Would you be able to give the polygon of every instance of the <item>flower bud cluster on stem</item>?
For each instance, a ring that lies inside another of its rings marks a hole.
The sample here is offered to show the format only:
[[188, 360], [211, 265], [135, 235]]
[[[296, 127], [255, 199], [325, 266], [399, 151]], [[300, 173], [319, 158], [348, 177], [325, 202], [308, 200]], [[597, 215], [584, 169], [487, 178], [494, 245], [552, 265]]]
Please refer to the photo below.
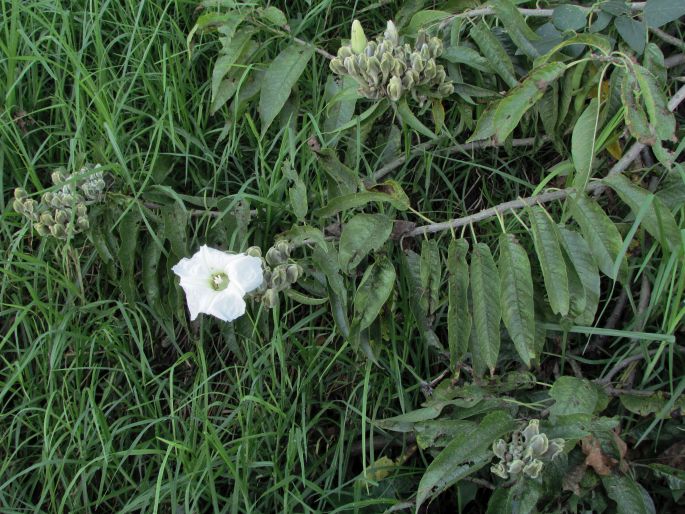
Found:
[[374, 41], [368, 41], [359, 20], [355, 20], [353, 24], [350, 44], [339, 48], [337, 55], [330, 63], [330, 69], [338, 75], [351, 77], [359, 84], [358, 93], [365, 97], [374, 100], [385, 98], [397, 103], [404, 95], [409, 95], [422, 106], [428, 98], [443, 98], [452, 93], [454, 88], [442, 65], [437, 64], [436, 59], [443, 53], [443, 43], [438, 37], [429, 37], [423, 32], [419, 33], [413, 48], [407, 43], [402, 44], [397, 29], [392, 21], [388, 21], [386, 31]]

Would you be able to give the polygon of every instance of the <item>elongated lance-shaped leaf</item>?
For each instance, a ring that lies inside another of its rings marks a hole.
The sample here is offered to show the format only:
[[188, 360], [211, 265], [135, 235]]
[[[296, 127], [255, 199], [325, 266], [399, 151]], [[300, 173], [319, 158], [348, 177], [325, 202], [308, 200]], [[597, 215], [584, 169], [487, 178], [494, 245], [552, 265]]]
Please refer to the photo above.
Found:
[[567, 271], [559, 241], [559, 236], [556, 224], [552, 221], [542, 207], [534, 207], [529, 210], [534, 245], [541, 267], [546, 291], [551, 308], [554, 313], [565, 316], [569, 313], [570, 301]]
[[360, 180], [356, 172], [341, 162], [338, 158], [334, 150], [330, 148], [326, 148], [316, 152], [317, 160], [328, 177], [328, 192], [331, 197], [336, 197], [356, 193], [360, 185]]
[[540, 39], [540, 36], [537, 34], [527, 25], [524, 17], [518, 10], [511, 0], [492, 0], [490, 3], [494, 9], [498, 17], [503, 24], [508, 34], [516, 46], [525, 54], [532, 59], [536, 58], [540, 55], [538, 51], [531, 42]]
[[572, 134], [571, 149], [572, 157], [576, 173], [573, 180], [573, 187], [579, 190], [584, 190], [589, 180], [591, 173], [595, 150], [595, 144], [598, 127], [599, 115], [599, 103], [597, 98], [594, 98], [581, 115], [574, 127]]
[[357, 214], [344, 225], [341, 234], [339, 248], [339, 261], [341, 270], [348, 273], [354, 269], [369, 252], [379, 249], [386, 241], [390, 235], [393, 225], [392, 220], [383, 214]]
[[472, 321], [470, 312], [468, 291], [469, 285], [469, 270], [466, 257], [469, 247], [468, 243], [465, 239], [451, 240], [448, 252], [448, 262], [447, 266], [449, 295], [448, 316], [448, 342], [450, 354], [450, 364], [453, 370], [456, 365], [464, 356], [468, 350], [468, 345], [471, 331]]
[[546, 64], [533, 70], [527, 78], [519, 85], [510, 90], [505, 97], [498, 103], [493, 120], [496, 142], [503, 142], [515, 128], [525, 113], [531, 108], [542, 98], [549, 85], [564, 73], [567, 65], [557, 62]]
[[347, 290], [340, 272], [338, 257], [338, 253], [332, 244], [326, 242], [324, 246], [316, 246], [312, 254], [312, 259], [318, 269], [322, 271], [326, 278], [333, 318], [341, 333], [344, 337], [348, 337], [350, 333], [347, 311]]
[[569, 298], [570, 300], [568, 318], [574, 319], [581, 315], [585, 311], [586, 301], [585, 289], [579, 276], [573, 265], [567, 255], [564, 255], [564, 259], [566, 266], [569, 288]]
[[262, 133], [263, 135], [284, 106], [290, 94], [293, 87], [306, 67], [314, 52], [313, 48], [294, 43], [284, 49], [271, 63], [265, 72], [260, 94], [259, 109], [262, 125]]
[[430, 318], [433, 315], [437, 307], [439, 300], [439, 293], [441, 278], [441, 263], [440, 254], [437, 241], [433, 240], [426, 240], [422, 241], [420, 264], [421, 287], [425, 293], [427, 300], [427, 313]]
[[668, 140], [672, 138], [675, 133], [675, 118], [672, 112], [668, 109], [666, 96], [659, 87], [654, 77], [648, 70], [641, 66], [633, 64], [632, 68], [635, 74], [635, 77], [640, 87], [640, 91], [651, 124], [654, 128], [659, 139], [664, 140]]
[[636, 94], [639, 90], [634, 76], [630, 73], [624, 73], [621, 83], [621, 100], [624, 107], [624, 118], [630, 134], [643, 144], [654, 144], [655, 140], [655, 134], [647, 119], [647, 116], [641, 104], [637, 101]]
[[368, 267], [363, 276], [354, 298], [355, 316], [355, 321], [358, 325], [359, 331], [369, 327], [379, 314], [381, 309], [394, 289], [396, 275], [394, 267], [387, 257], [381, 256], [375, 263]]
[[397, 110], [404, 124], [415, 130], [419, 133], [432, 139], [437, 138], [437, 135], [427, 127], [416, 117], [407, 103], [406, 99], [402, 98], [397, 104]]
[[326, 217], [334, 215], [341, 211], [360, 207], [372, 202], [387, 202], [399, 210], [403, 211], [409, 209], [409, 199], [397, 182], [393, 181], [388, 181], [378, 186], [379, 191], [365, 191], [339, 196], [332, 199], [325, 206], [314, 211], [314, 215], [322, 217]]
[[499, 239], [500, 252], [498, 265], [500, 274], [502, 318], [516, 349], [524, 364], [529, 367], [536, 357], [535, 348], [535, 324], [532, 277], [530, 264], [527, 253], [511, 234], [502, 234]]
[[585, 307], [582, 313], [577, 316], [574, 321], [581, 325], [593, 325], [599, 301], [600, 293], [600, 280], [599, 271], [588, 244], [579, 233], [568, 229], [564, 227], [560, 227], [559, 232], [561, 236], [561, 243], [581, 282], [585, 293]]
[[490, 448], [493, 442], [514, 429], [514, 422], [510, 415], [503, 411], [494, 411], [483, 418], [479, 425], [465, 430], [454, 438], [438, 455], [427, 468], [419, 484], [416, 500], [416, 512], [418, 513], [422, 504], [429, 498], [437, 495], [453, 484], [481, 468], [491, 461], [492, 455]]
[[587, 242], [600, 270], [610, 278], [616, 279], [625, 274], [625, 266], [620, 266], [624, 270], [618, 273], [614, 272], [614, 264], [620, 254], [623, 243], [621, 236], [616, 226], [608, 217], [597, 203], [581, 193], [572, 197], [571, 206], [571, 214], [580, 227], [584, 238]]
[[480, 21], [472, 26], [470, 32], [470, 36], [479, 48], [482, 54], [488, 61], [491, 66], [510, 87], [516, 86], [518, 82], [514, 73], [513, 63], [501, 43], [484, 22]]
[[122, 270], [121, 281], [121, 286], [125, 296], [130, 303], [136, 301], [136, 282], [134, 278], [135, 268], [135, 261], [139, 230], [141, 220], [140, 213], [137, 209], [133, 208], [121, 219], [118, 229], [121, 243], [118, 249], [118, 260]]
[[482, 375], [487, 370], [494, 374], [500, 347], [500, 322], [501, 318], [499, 274], [489, 246], [483, 243], [476, 243], [471, 255], [470, 276], [474, 326], [471, 341], [471, 349], [474, 371], [477, 375]]
[[427, 312], [428, 306], [428, 302], [427, 293], [422, 286], [421, 277], [421, 256], [412, 251], [408, 250], [405, 254], [404, 262], [412, 300], [409, 304], [413, 315], [420, 333], [426, 344], [440, 350], [444, 349], [432, 328]]
[[650, 203], [646, 213], [642, 219], [642, 226], [665, 247], [675, 251], [682, 245], [678, 224], [672, 214], [660, 199], [647, 190], [639, 187], [623, 175], [618, 174], [605, 178], [604, 182], [616, 192], [636, 215], [645, 204]]

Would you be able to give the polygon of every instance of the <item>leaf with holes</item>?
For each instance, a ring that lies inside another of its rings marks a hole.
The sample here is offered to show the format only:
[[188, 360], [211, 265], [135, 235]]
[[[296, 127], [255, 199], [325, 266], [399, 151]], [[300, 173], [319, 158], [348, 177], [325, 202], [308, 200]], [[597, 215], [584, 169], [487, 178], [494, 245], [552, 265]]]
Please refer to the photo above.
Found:
[[482, 54], [487, 60], [490, 65], [511, 88], [518, 84], [514, 71], [514, 67], [512, 62], [502, 44], [482, 20], [471, 27], [470, 34], [471, 39], [475, 42]]
[[392, 292], [394, 287], [396, 275], [394, 267], [387, 257], [382, 256], [373, 264], [367, 268], [357, 289], [354, 299], [355, 317], [355, 321], [358, 325], [358, 329], [362, 330], [369, 327], [376, 318]]
[[357, 214], [344, 225], [341, 233], [339, 249], [339, 261], [341, 269], [347, 273], [351, 272], [369, 252], [379, 249], [387, 240], [392, 230], [393, 224], [392, 220], [383, 214]]

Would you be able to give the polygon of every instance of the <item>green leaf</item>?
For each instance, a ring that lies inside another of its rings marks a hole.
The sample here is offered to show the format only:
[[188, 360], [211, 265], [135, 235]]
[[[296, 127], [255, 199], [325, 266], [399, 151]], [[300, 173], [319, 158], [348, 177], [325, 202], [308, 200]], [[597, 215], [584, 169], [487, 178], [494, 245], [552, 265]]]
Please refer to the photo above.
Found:
[[570, 299], [566, 266], [559, 243], [560, 238], [556, 224], [552, 222], [544, 209], [540, 207], [534, 207], [529, 210], [534, 245], [541, 267], [546, 291], [551, 308], [554, 313], [564, 316], [568, 314], [570, 306]]
[[620, 16], [614, 19], [614, 25], [625, 42], [640, 56], [643, 52], [645, 47], [647, 36], [647, 26], [643, 21], [634, 19], [628, 16]]
[[656, 392], [649, 396], [642, 396], [627, 394], [622, 394], [620, 397], [621, 404], [629, 411], [642, 416], [647, 416], [653, 414], [659, 419], [670, 419], [673, 412], [678, 412], [682, 409], [685, 409], [685, 397], [679, 397], [667, 408], [669, 400], [662, 392]]
[[140, 213], [137, 209], [133, 208], [124, 215], [118, 226], [119, 233], [120, 245], [118, 251], [118, 259], [122, 272], [120, 285], [125, 296], [129, 302], [134, 302], [136, 298], [136, 282], [134, 277], [135, 273], [135, 258], [136, 254], [140, 223]]
[[406, 98], [402, 98], [397, 104], [397, 110], [401, 117], [403, 123], [421, 134], [431, 138], [437, 138], [437, 135], [422, 123], [412, 112], [407, 103]]
[[344, 272], [349, 273], [354, 269], [369, 252], [379, 249], [386, 241], [390, 235], [393, 225], [392, 220], [385, 215], [377, 214], [357, 214], [344, 225], [341, 233], [339, 249], [339, 259], [340, 267]]
[[[327, 205], [313, 212], [315, 216], [324, 217], [332, 216], [344, 210], [360, 207], [372, 202], [387, 202], [399, 210], [404, 211], [409, 208], [409, 200], [399, 184], [394, 181], [388, 181], [375, 187], [379, 190], [377, 191], [365, 191], [336, 197], [329, 201]], [[382, 192], [389, 191], [390, 193]]]
[[145, 246], [142, 256], [142, 282], [147, 302], [153, 311], [158, 314], [162, 314], [161, 292], [159, 278], [159, 264], [162, 254], [162, 245], [153, 240], [149, 240]]
[[270, 6], [263, 9], [257, 11], [259, 18], [273, 25], [280, 27], [287, 25], [287, 19], [284, 13], [278, 7]]
[[524, 364], [530, 368], [532, 360], [536, 360], [535, 345], [535, 324], [532, 275], [527, 253], [511, 234], [502, 234], [499, 239], [499, 244], [500, 251], [498, 264], [500, 273], [502, 318], [516, 349]]
[[491, 253], [489, 246], [483, 243], [476, 243], [471, 255], [470, 278], [473, 313], [473, 330], [471, 340], [471, 349], [475, 374], [482, 375], [488, 368], [493, 375], [500, 349], [500, 321], [501, 317], [500, 300], [500, 284], [498, 271]]
[[339, 272], [340, 268], [338, 262], [338, 253], [332, 244], [327, 243], [327, 249], [317, 246], [312, 253], [312, 259], [318, 270], [324, 273], [326, 277], [329, 292], [329, 296], [333, 318], [341, 333], [344, 337], [348, 337], [350, 332], [347, 314], [347, 291], [342, 277]]
[[587, 380], [569, 376], [562, 376], [556, 380], [549, 392], [550, 397], [556, 401], [550, 408], [550, 419], [552, 423], [556, 423], [559, 417], [577, 414], [593, 414], [598, 404], [601, 400], [599, 394], [598, 388]]
[[628, 129], [631, 135], [637, 139], [640, 143], [652, 145], [655, 143], [655, 134], [653, 129], [649, 124], [646, 114], [641, 104], [637, 101], [636, 92], [639, 92], [635, 77], [629, 73], [625, 73], [621, 82], [621, 98], [624, 108], [624, 118]]
[[439, 294], [441, 279], [441, 272], [442, 268], [437, 240], [423, 240], [422, 243], [420, 259], [420, 271], [421, 287], [424, 292], [427, 300], [426, 311], [429, 317], [435, 313], [439, 300]]
[[498, 487], [493, 492], [488, 503], [486, 514], [530, 514], [535, 512], [536, 505], [542, 494], [540, 486], [531, 480], [527, 480], [518, 482], [509, 488]]
[[569, 294], [570, 300], [568, 317], [571, 319], [575, 319], [584, 313], [586, 306], [586, 301], [585, 290], [581, 280], [570, 259], [565, 254], [564, 259], [566, 266], [569, 288]]
[[432, 328], [432, 324], [428, 317], [428, 293], [422, 288], [421, 271], [421, 257], [413, 251], [409, 250], [404, 253], [405, 266], [412, 300], [409, 304], [417, 326], [422, 338], [427, 345], [443, 351], [443, 347]]
[[161, 209], [164, 225], [164, 237], [170, 241], [172, 254], [179, 259], [186, 256], [188, 252], [187, 247], [187, 240], [186, 231], [189, 223], [189, 213], [180, 202], [175, 202], [171, 205], [165, 206]]
[[210, 113], [214, 113], [224, 105], [233, 95], [237, 89], [237, 83], [235, 79], [230, 79], [224, 80], [227, 75], [238, 61], [249, 43], [253, 32], [252, 30], [241, 30], [231, 37], [227, 39], [227, 43], [223, 48], [220, 55], [215, 64], [212, 72], [211, 87], [211, 106]]
[[346, 76], [340, 80], [331, 74], [326, 83], [324, 95], [328, 103], [325, 111], [326, 115], [323, 126], [323, 131], [328, 134], [334, 133], [332, 138], [327, 142], [327, 146], [334, 147], [341, 136], [341, 128], [350, 122], [354, 115], [356, 103], [358, 98], [356, 82], [353, 78]]
[[329, 187], [328, 189], [329, 195], [334, 197], [356, 193], [360, 185], [360, 181], [356, 172], [342, 163], [338, 158], [334, 150], [330, 148], [325, 148], [316, 152], [317, 160], [327, 175], [329, 180]]
[[633, 68], [647, 112], [650, 122], [654, 128], [659, 139], [664, 140], [669, 140], [675, 135], [675, 118], [672, 112], [668, 109], [666, 97], [659, 87], [653, 75], [646, 69], [638, 65], [633, 65]]
[[622, 251], [623, 241], [615, 225], [608, 217], [597, 203], [583, 194], [579, 194], [572, 198], [571, 207], [571, 213], [581, 229], [584, 238], [588, 243], [591, 251], [600, 270], [606, 275], [614, 280], [618, 278], [618, 274], [614, 272], [614, 263]]
[[494, 9], [497, 16], [504, 26], [507, 33], [514, 43], [524, 54], [533, 59], [539, 56], [539, 51], [530, 43], [540, 38], [526, 23], [525, 19], [511, 0], [491, 0], [490, 4]]
[[574, 321], [581, 325], [593, 325], [599, 301], [600, 293], [600, 282], [599, 271], [591, 252], [588, 243], [583, 239], [581, 235], [574, 231], [561, 227], [560, 226], [559, 231], [561, 238], [561, 242], [583, 286], [585, 297], [585, 308], [582, 314], [576, 317]]
[[685, 492], [685, 471], [662, 464], [654, 463], [647, 466], [652, 469], [658, 477], [666, 479], [668, 486], [671, 490], [674, 501], [678, 502]]
[[647, 491], [643, 488], [629, 476], [610, 475], [608, 476], [602, 476], [601, 479], [608, 496], [617, 504], [616, 510], [616, 514], [655, 514], [656, 510], [653, 502]]
[[677, 19], [685, 15], [685, 3], [680, 0], [648, 0], [643, 11], [644, 20], [649, 27], [659, 27]]
[[495, 135], [495, 128], [494, 121], [495, 115], [499, 102], [494, 101], [489, 103], [487, 107], [478, 118], [477, 124], [473, 134], [471, 136], [466, 142], [478, 141], [490, 138]]
[[587, 18], [586, 11], [580, 7], [575, 5], [560, 5], [556, 7], [555, 6], [552, 17], [552, 22], [561, 32], [568, 30], [577, 31], [582, 29], [586, 26]]
[[636, 214], [642, 209], [644, 205], [649, 204], [646, 214], [642, 217], [642, 224], [647, 231], [661, 243], [661, 245], [675, 252], [682, 245], [680, 231], [677, 222], [671, 213], [661, 200], [650, 192], [636, 185], [622, 174], [615, 174], [604, 179], [604, 183], [611, 187], [632, 210]]
[[573, 187], [579, 190], [584, 190], [587, 186], [591, 173], [598, 127], [599, 117], [599, 102], [595, 97], [590, 103], [581, 115], [575, 125], [572, 133], [571, 150], [573, 162], [576, 172], [573, 182]]
[[535, 66], [540, 66], [550, 60], [556, 53], [565, 48], [572, 45], [581, 45], [590, 46], [599, 50], [602, 54], [607, 55], [613, 50], [613, 42], [607, 37], [597, 34], [582, 33], [584, 34], [578, 34], [570, 38], [565, 40], [557, 45], [544, 55], [535, 60]]
[[297, 44], [291, 44], [278, 55], [268, 67], [264, 75], [259, 102], [259, 112], [262, 124], [262, 133], [263, 135], [284, 106], [290, 94], [293, 87], [306, 67], [314, 52], [313, 48]]
[[392, 292], [394, 288], [396, 275], [394, 267], [387, 257], [382, 256], [373, 264], [367, 268], [357, 289], [354, 300], [355, 316], [355, 321], [358, 325], [359, 331], [369, 327], [376, 318]]
[[508, 92], [506, 96], [498, 103], [493, 120], [496, 141], [503, 142], [518, 124], [523, 116], [544, 94], [549, 84], [561, 76], [566, 69], [566, 64], [554, 62], [535, 69], [529, 75], [522, 83]]
[[492, 453], [489, 449], [494, 441], [508, 433], [514, 429], [514, 422], [508, 414], [502, 411], [494, 411], [484, 417], [477, 427], [465, 430], [454, 438], [450, 444], [445, 447], [431, 463], [422, 477], [418, 488], [416, 500], [416, 512], [418, 513], [422, 504], [429, 498], [437, 495], [458, 481], [480, 469], [489, 463], [492, 457]]
[[452, 16], [454, 15], [448, 11], [432, 10], [421, 10], [414, 14], [406, 28], [406, 32], [410, 34], [415, 34], [421, 29], [429, 25], [431, 26], [438, 25], [440, 21]]
[[500, 42], [487, 25], [482, 20], [471, 27], [470, 36], [476, 44], [484, 57], [486, 58], [490, 65], [511, 88], [518, 84], [514, 71], [513, 64], [506, 51]]
[[330, 300], [327, 298], [313, 298], [291, 288], [289, 288], [284, 291], [284, 294], [293, 300], [304, 305], [316, 306], [325, 304]]
[[449, 299], [447, 327], [448, 331], [448, 343], [450, 354], [450, 365], [453, 370], [459, 361], [461, 361], [468, 350], [468, 346], [472, 325], [472, 321], [470, 312], [468, 291], [469, 285], [469, 269], [466, 260], [469, 244], [465, 239], [451, 240], [448, 252], [448, 263], [447, 261]]
[[303, 181], [297, 181], [293, 186], [289, 188], [289, 199], [293, 212], [299, 221], [303, 221], [308, 211], [307, 189]]
[[299, 246], [305, 243], [305, 241], [310, 241], [317, 244], [324, 252], [328, 250], [329, 246], [325, 239], [323, 232], [319, 229], [308, 225], [294, 225], [291, 229], [284, 233], [282, 236], [296, 246]]
[[646, 46], [643, 59], [643, 65], [655, 78], [658, 85], [662, 90], [666, 88], [667, 76], [667, 69], [666, 69], [664, 56], [658, 45], [650, 42]]
[[492, 69], [487, 59], [473, 49], [466, 46], [453, 46], [445, 48], [445, 49], [441, 57], [449, 62], [456, 64], [464, 64], [477, 70], [487, 73], [492, 73]]
[[471, 430], [476, 427], [476, 422], [464, 420], [440, 419], [434, 420], [419, 422], [414, 425], [413, 429], [416, 435], [416, 440], [418, 447], [424, 450], [428, 448], [443, 448], [449, 444], [452, 440], [462, 432], [467, 430]]

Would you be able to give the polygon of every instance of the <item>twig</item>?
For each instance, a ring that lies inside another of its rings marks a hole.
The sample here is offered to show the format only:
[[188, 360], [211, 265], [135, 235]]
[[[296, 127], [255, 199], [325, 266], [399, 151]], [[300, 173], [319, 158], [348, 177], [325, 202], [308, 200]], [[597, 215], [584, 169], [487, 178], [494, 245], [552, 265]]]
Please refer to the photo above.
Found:
[[325, 50], [317, 46], [310, 42], [301, 39], [294, 36], [291, 36], [294, 42], [304, 46], [308, 46], [314, 48], [315, 52], [329, 60], [331, 60], [336, 57]]
[[664, 64], [667, 69], [669, 69], [682, 64], [685, 64], [685, 54], [676, 54], [670, 56], [664, 60]]
[[[567, 188], [503, 203], [491, 208], [483, 210], [475, 214], [438, 223], [433, 223], [418, 227], [408, 232], [404, 237], [415, 237], [457, 228], [494, 217], [511, 210], [517, 210], [528, 206], [539, 205], [563, 199], [577, 192], [577, 188]], [[646, 145], [636, 142], [608, 172], [608, 176], [624, 172], [637, 157]], [[685, 86], [682, 86], [668, 102], [668, 110], [673, 111], [685, 98]], [[604, 191], [605, 187], [601, 182], [593, 182], [588, 185], [584, 192]]]
[[658, 350], [654, 350], [647, 352], [647, 354], [639, 354], [624, 358], [611, 368], [609, 372], [602, 378], [595, 380], [595, 382], [601, 385], [605, 385], [610, 383], [613, 377], [619, 372], [627, 367], [634, 362], [636, 362], [645, 359], [645, 358], [655, 354]]
[[685, 50], [685, 42], [673, 36], [658, 28], [654, 27], [650, 27], [650, 32], [652, 33], [663, 41], [676, 47], [682, 50]]
[[[450, 17], [449, 19], [460, 18], [470, 18], [495, 14], [495, 9], [488, 7], [483, 8], [478, 8], [463, 12]], [[518, 10], [523, 16], [532, 17], [550, 17], [554, 14], [554, 9], [533, 9], [519, 8]], [[643, 10], [646, 2], [635, 2], [629, 5], [630, 10], [635, 11], [639, 11]], [[592, 7], [579, 7], [586, 13], [591, 11]]]

